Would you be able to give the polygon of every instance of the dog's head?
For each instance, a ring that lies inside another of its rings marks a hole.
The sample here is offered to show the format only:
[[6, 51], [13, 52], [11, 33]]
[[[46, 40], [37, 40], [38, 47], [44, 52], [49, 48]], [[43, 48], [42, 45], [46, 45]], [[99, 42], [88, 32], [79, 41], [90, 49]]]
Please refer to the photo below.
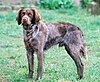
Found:
[[35, 9], [37, 8], [21, 8], [18, 12], [16, 19], [18, 23], [18, 25], [22, 24], [23, 26], [27, 26], [31, 24], [36, 24], [34, 23], [39, 22], [41, 18], [37, 10]]

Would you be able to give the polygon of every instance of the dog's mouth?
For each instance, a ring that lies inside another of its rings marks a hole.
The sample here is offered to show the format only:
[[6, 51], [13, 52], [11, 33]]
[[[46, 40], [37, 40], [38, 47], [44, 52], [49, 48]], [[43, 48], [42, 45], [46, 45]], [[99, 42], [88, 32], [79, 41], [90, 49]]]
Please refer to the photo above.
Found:
[[26, 20], [22, 20], [21, 23], [23, 26], [28, 26], [32, 23]]
[[22, 25], [24, 26], [28, 26], [31, 25], [26, 22], [22, 22]]
[[28, 24], [26, 20], [26, 22], [24, 21], [25, 22], [22, 21], [21, 25], [24, 27], [22, 28], [26, 30], [30, 28], [31, 24]]

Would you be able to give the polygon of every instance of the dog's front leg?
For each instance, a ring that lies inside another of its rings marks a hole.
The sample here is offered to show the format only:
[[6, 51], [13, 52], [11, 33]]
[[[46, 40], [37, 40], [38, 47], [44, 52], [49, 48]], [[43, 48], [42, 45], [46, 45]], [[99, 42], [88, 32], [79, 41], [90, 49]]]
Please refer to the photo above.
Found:
[[34, 54], [33, 56], [34, 51], [30, 50], [28, 50], [27, 53], [28, 64], [29, 72], [28, 77], [31, 78], [32, 78], [33, 74], [34, 70], [33, 72], [34, 64]]
[[43, 66], [43, 51], [38, 50], [37, 53], [38, 64], [37, 75], [37, 80], [41, 79], [42, 78]]

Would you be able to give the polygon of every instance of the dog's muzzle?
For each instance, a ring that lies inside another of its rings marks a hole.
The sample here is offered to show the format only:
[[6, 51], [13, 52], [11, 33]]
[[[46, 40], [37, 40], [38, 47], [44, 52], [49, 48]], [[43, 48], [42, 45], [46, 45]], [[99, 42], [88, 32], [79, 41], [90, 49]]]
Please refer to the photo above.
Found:
[[32, 24], [31, 23], [30, 18], [26, 15], [22, 17], [22, 25], [25, 26]]

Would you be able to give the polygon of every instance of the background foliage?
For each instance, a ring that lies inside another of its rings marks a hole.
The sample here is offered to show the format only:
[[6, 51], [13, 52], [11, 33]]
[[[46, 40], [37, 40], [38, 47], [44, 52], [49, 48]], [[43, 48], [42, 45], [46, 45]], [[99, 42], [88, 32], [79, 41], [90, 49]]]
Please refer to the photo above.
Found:
[[92, 0], [81, 0], [81, 6], [82, 8], [86, 8], [88, 5]]
[[[40, 0], [40, 6], [44, 8], [54, 9], [65, 8], [66, 9], [70, 8], [75, 7], [75, 3], [74, 5], [73, 0]], [[79, 6], [83, 8], [87, 7], [87, 6], [91, 0], [81, 0], [81, 5]]]
[[73, 5], [72, 0], [40, 0], [40, 6], [42, 6], [44, 8], [54, 9], [63, 8], [69, 8], [73, 7]]

